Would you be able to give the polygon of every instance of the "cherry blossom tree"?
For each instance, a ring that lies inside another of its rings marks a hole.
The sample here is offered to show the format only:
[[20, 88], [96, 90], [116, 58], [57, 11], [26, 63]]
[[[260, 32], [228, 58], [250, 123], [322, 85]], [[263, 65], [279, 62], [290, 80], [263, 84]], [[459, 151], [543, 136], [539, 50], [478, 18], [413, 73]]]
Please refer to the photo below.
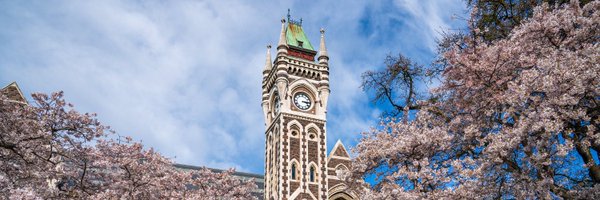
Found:
[[[443, 55], [449, 65], [443, 70], [443, 83], [431, 92], [438, 97], [437, 101], [417, 101], [420, 108], [414, 120], [382, 122], [381, 126], [363, 134], [363, 138], [353, 150], [356, 154], [350, 176], [356, 190], [365, 199], [440, 198], [493, 199], [596, 199], [600, 197], [600, 167], [598, 157], [600, 146], [600, 11], [600, 2], [593, 1], [580, 8], [578, 0], [554, 9], [545, 4], [535, 8], [532, 16], [511, 31], [508, 37], [489, 43], [473, 37], [464, 37], [464, 44], [449, 50]], [[366, 178], [375, 179], [369, 183], [362, 181]]]
[[257, 188], [252, 180], [244, 181], [232, 176], [233, 170], [217, 174], [206, 168], [193, 171], [184, 171], [174, 167], [172, 161], [152, 149], [144, 149], [141, 143], [133, 142], [131, 138], [114, 139], [116, 135], [96, 119], [94, 114], [81, 114], [74, 110], [71, 105], [64, 101], [62, 91], [51, 95], [33, 94], [34, 105], [27, 105], [11, 101], [3, 95], [0, 100], [0, 198], [7, 199], [173, 199], [254, 199], [251, 192]]
[[[489, 42], [508, 37], [514, 27], [518, 26], [525, 20], [533, 15], [533, 8], [544, 3], [548, 4], [550, 9], [559, 7], [565, 4], [569, 4], [570, 0], [521, 0], [517, 1], [513, 0], [464, 0], [469, 7], [477, 8], [472, 14], [472, 18], [473, 26], [480, 30], [475, 36], [485, 41]], [[582, 6], [594, 0], [579, 0], [579, 5]]]

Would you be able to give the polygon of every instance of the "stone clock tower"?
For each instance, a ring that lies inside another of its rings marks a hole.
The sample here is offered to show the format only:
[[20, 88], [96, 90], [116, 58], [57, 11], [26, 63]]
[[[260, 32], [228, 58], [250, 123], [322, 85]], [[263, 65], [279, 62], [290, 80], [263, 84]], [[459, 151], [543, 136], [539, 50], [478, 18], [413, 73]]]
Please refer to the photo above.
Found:
[[327, 102], [329, 94], [329, 74], [328, 57], [324, 41], [324, 31], [321, 29], [321, 38], [319, 52], [315, 50], [303, 31], [302, 21], [292, 20], [288, 14], [287, 24], [284, 18], [281, 22], [281, 31], [279, 41], [276, 47], [276, 54], [274, 62], [271, 61], [271, 46], [267, 46], [267, 58], [263, 74], [262, 106], [266, 123], [265, 182], [265, 199], [328, 199], [326, 136], [326, 122]]
[[274, 62], [271, 58], [271, 45], [267, 46], [267, 57], [263, 72], [262, 91], [262, 105], [266, 127], [265, 136], [266, 140], [264, 197], [269, 200], [288, 199], [355, 199], [353, 195], [347, 192], [344, 183], [335, 175], [342, 170], [348, 170], [350, 159], [343, 145], [338, 141], [328, 158], [327, 153], [326, 139], [327, 139], [326, 123], [327, 103], [330, 92], [329, 83], [329, 58], [325, 45], [324, 30], [321, 30], [319, 49], [318, 53], [306, 36], [302, 27], [302, 21], [291, 20], [289, 13], [286, 20], [282, 18], [280, 36], [276, 49]]

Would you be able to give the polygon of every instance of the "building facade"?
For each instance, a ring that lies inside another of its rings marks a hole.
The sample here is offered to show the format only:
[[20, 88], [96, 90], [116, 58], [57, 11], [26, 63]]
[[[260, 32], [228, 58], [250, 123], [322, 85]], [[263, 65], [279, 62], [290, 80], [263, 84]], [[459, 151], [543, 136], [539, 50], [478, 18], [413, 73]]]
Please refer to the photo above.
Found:
[[265, 158], [264, 199], [355, 199], [351, 193], [346, 191], [346, 184], [338, 177], [339, 172], [347, 171], [351, 162], [346, 149], [339, 140], [328, 156], [326, 143], [327, 139], [326, 120], [328, 98], [330, 93], [329, 82], [329, 58], [325, 44], [324, 29], [321, 33], [318, 53], [306, 36], [302, 27], [302, 21], [292, 20], [288, 13], [287, 22], [282, 18], [280, 35], [275, 54], [275, 60], [271, 59], [271, 45], [267, 46], [267, 57], [263, 72], [262, 91], [262, 105], [266, 127], [265, 136], [266, 140]]

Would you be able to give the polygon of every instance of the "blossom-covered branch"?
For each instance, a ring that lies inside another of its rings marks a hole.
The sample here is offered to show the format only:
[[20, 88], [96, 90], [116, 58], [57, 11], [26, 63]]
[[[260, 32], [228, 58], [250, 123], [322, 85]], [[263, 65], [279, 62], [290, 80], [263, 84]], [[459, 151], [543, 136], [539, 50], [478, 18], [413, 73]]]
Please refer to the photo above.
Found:
[[[513, 30], [507, 38], [488, 43], [476, 38], [464, 37], [465, 44], [447, 51], [444, 55], [448, 65], [443, 72], [443, 83], [432, 92], [443, 98], [428, 106], [436, 109], [421, 109], [414, 120], [407, 123], [387, 122], [380, 128], [367, 132], [354, 150], [357, 154], [353, 166], [353, 178], [362, 188], [363, 197], [379, 199], [424, 197], [429, 198], [515, 198], [519, 199], [586, 198], [600, 198], [600, 166], [597, 160], [600, 138], [600, 36], [600, 2], [594, 0], [581, 8], [577, 0], [556, 9], [551, 9], [545, 4], [534, 9], [534, 14]], [[359, 180], [372, 176], [379, 177], [371, 186]], [[442, 115], [430, 111], [441, 111]]]
[[152, 149], [144, 149], [141, 143], [133, 142], [131, 138], [112, 140], [115, 135], [95, 118], [95, 114], [81, 114], [74, 110], [72, 105], [65, 102], [61, 91], [48, 96], [44, 94], [33, 94], [34, 105], [21, 104], [10, 100], [4, 95], [0, 96], [0, 199], [65, 199], [207, 199], [253, 199], [252, 192], [257, 188], [251, 179], [244, 181], [232, 176], [233, 170], [220, 173], [215, 173], [205, 168], [197, 171], [185, 171], [176, 169], [171, 161]]

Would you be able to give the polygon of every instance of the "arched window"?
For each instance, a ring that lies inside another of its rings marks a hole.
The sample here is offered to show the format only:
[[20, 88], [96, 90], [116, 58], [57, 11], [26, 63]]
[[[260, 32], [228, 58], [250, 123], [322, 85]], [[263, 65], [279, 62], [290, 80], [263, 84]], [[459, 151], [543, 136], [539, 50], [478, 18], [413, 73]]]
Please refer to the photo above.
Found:
[[291, 178], [292, 180], [296, 180], [296, 165], [294, 162], [291, 167]]
[[300, 131], [300, 127], [296, 124], [295, 123], [290, 126], [291, 137], [293, 137], [298, 138], [299, 136]]
[[314, 166], [312, 166], [310, 167], [310, 171], [309, 178], [310, 182], [315, 182], [315, 170]]
[[[307, 139], [315, 141], [318, 141], [319, 137], [318, 134], [319, 132], [313, 127], [309, 127], [307, 132], [308, 133], [308, 137]], [[313, 125], [312, 123], [311, 125]]]

